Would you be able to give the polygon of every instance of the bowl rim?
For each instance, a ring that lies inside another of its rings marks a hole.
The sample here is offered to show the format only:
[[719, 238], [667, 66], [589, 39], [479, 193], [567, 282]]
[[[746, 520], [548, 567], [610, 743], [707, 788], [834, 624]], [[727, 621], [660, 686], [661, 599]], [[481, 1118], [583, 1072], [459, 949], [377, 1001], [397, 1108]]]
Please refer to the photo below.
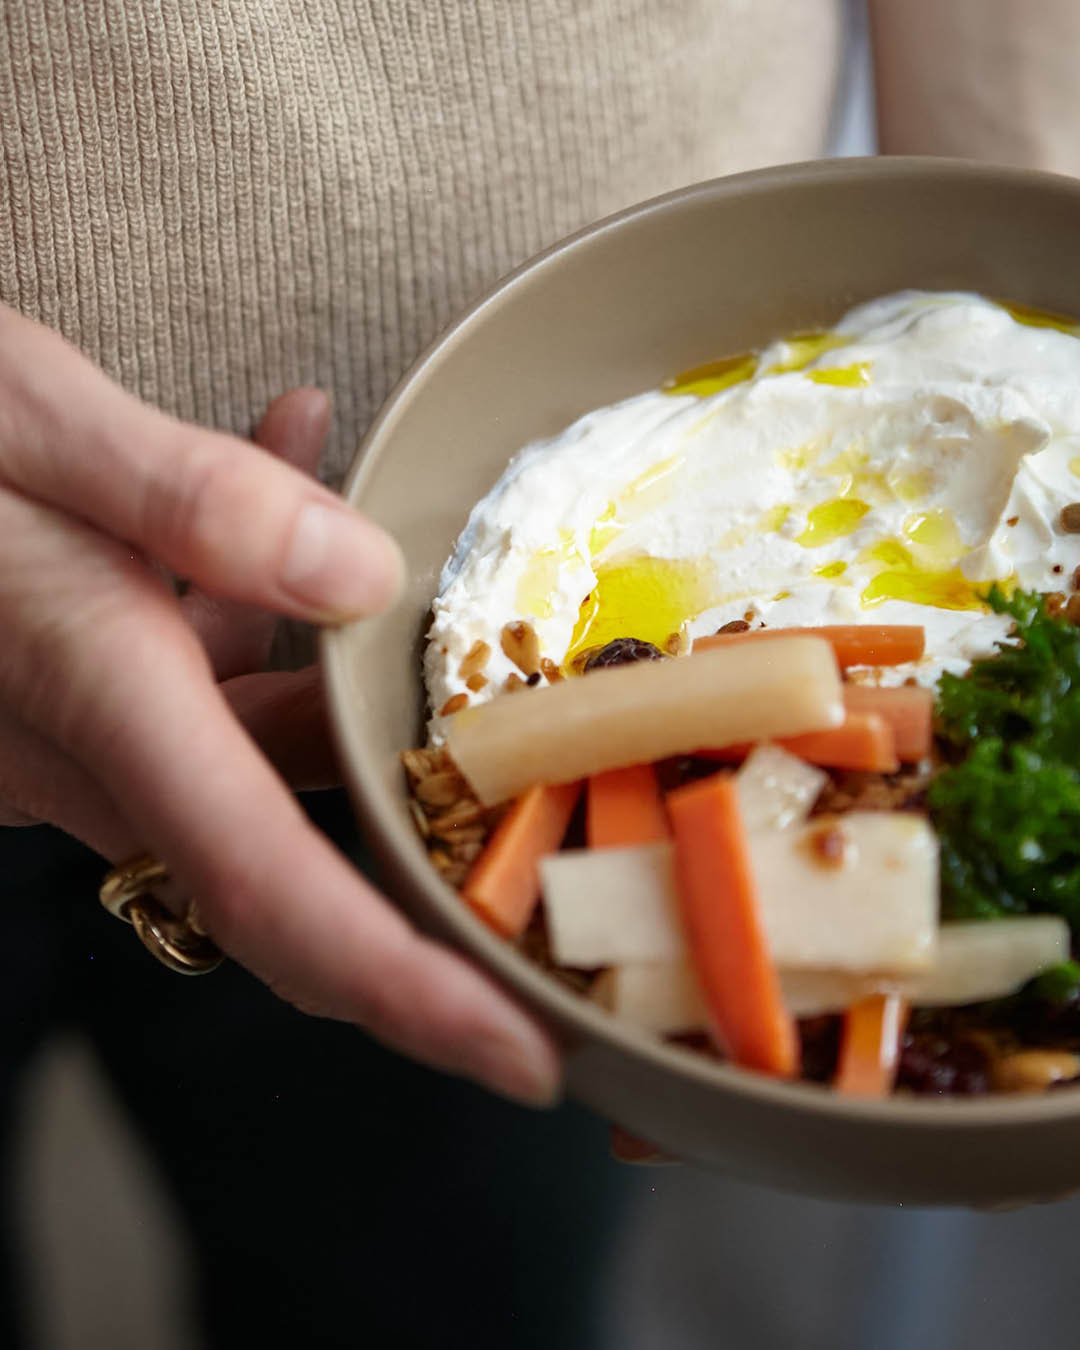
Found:
[[[401, 873], [402, 889], [438, 915], [449, 944], [477, 964], [542, 1018], [576, 1030], [653, 1066], [689, 1078], [702, 1087], [819, 1120], [910, 1129], [986, 1130], [1080, 1119], [1080, 1092], [1008, 1096], [992, 1094], [973, 1098], [898, 1096], [876, 1101], [840, 1095], [827, 1085], [776, 1079], [750, 1072], [664, 1040], [621, 1020], [558, 982], [523, 953], [488, 929], [416, 849], [423, 849], [418, 838], [408, 853], [394, 845], [403, 825], [398, 806], [384, 789], [385, 769], [350, 715], [351, 683], [346, 635], [352, 624], [322, 628], [319, 647], [328, 714], [347, 786], [368, 844]], [[559, 240], [498, 279], [423, 349], [391, 390], [362, 439], [340, 488], [346, 500], [354, 500], [384, 453], [406, 403], [448, 351], [506, 297], [569, 254], [631, 224], [695, 200], [766, 195], [801, 184], [828, 185], [853, 180], [880, 182], [908, 178], [1003, 185], [1059, 192], [1080, 200], [1080, 180], [1049, 172], [962, 159], [927, 156], [868, 156], [775, 165], [694, 183], [639, 202], [589, 224]]]

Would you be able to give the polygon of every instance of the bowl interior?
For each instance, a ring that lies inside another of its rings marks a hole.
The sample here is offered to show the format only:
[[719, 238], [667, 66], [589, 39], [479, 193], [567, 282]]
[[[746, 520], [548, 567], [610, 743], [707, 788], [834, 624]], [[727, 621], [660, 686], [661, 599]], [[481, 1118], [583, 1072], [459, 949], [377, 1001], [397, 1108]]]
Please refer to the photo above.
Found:
[[370, 433], [346, 484], [346, 496], [399, 538], [411, 568], [407, 596], [391, 615], [328, 633], [324, 646], [332, 709], [354, 797], [384, 866], [390, 892], [426, 926], [466, 949], [570, 1035], [604, 1039], [683, 1074], [801, 1112], [853, 1115], [884, 1110], [924, 1124], [962, 1116], [996, 1122], [1076, 1112], [1066, 1097], [951, 1103], [911, 1101], [862, 1106], [823, 1093], [761, 1081], [642, 1038], [562, 990], [475, 921], [430, 868], [407, 811], [397, 753], [421, 739], [423, 708], [419, 672], [422, 633], [440, 570], [472, 505], [493, 485], [511, 455], [529, 440], [556, 432], [585, 411], [658, 385], [665, 377], [717, 357], [760, 346], [778, 334], [827, 327], [856, 302], [907, 287], [964, 289], [1080, 315], [1080, 267], [1072, 261], [1080, 231], [1080, 183], [1044, 175], [937, 160], [878, 159], [791, 166], [704, 184], [643, 205], [591, 228], [525, 266], [481, 302], [421, 359], [397, 389]]

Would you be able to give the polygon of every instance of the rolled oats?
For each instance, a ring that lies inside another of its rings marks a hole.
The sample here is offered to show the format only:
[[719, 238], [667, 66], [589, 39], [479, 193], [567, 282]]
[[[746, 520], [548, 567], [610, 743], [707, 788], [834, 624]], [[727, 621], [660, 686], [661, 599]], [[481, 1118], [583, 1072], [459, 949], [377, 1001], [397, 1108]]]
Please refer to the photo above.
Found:
[[485, 808], [470, 794], [460, 794], [455, 803], [440, 813], [431, 822], [432, 831], [436, 832], [441, 828], [445, 830], [474, 824], [483, 818]]
[[440, 758], [442, 752], [425, 749], [410, 749], [402, 752], [401, 758], [406, 772], [410, 787], [414, 787], [420, 781], [441, 767]]
[[430, 854], [431, 860], [446, 883], [456, 889], [461, 887], [468, 874], [468, 864], [454, 860], [449, 854], [440, 849], [433, 849]]
[[426, 815], [420, 803], [411, 796], [408, 800], [409, 809], [421, 838], [427, 840], [430, 832]]
[[440, 818], [429, 823], [432, 836], [446, 843], [484, 842], [487, 832], [487, 827], [479, 818], [475, 824], [460, 824], [446, 821]]
[[416, 798], [425, 807], [451, 807], [460, 800], [465, 790], [464, 781], [459, 773], [454, 770], [443, 770], [431, 774], [417, 783], [414, 790]]
[[403, 752], [402, 758], [410, 788], [409, 809], [421, 837], [425, 842], [433, 864], [447, 883], [459, 889], [463, 886], [471, 865], [478, 857], [503, 812], [503, 808], [486, 808], [478, 800], [446, 749], [438, 748]]

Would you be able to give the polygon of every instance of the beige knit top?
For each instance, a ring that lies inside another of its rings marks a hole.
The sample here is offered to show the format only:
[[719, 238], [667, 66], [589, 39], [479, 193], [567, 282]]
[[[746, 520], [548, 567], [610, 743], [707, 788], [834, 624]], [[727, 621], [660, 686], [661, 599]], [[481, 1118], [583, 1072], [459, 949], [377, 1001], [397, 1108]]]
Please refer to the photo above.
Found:
[[822, 152], [838, 60], [841, 29], [834, 0], [0, 0], [0, 299], [58, 328], [131, 389], [185, 417], [245, 432], [274, 393], [314, 381], [333, 393], [336, 416], [327, 474], [334, 481], [388, 390], [420, 349], [489, 283], [528, 255], [583, 223], [644, 197], [705, 177]]

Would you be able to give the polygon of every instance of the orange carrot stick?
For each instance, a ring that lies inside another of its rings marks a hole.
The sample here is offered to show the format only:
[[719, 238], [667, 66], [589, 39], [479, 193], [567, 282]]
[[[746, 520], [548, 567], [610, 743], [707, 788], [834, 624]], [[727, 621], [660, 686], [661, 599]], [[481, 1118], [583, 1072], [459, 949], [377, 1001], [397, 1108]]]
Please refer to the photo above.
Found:
[[698, 651], [739, 642], [775, 639], [798, 634], [822, 636], [831, 642], [841, 667], [860, 665], [880, 666], [901, 664], [919, 659], [923, 655], [925, 647], [925, 632], [921, 626], [890, 625], [881, 626], [863, 625], [837, 625], [799, 628], [765, 628], [736, 633], [720, 634], [695, 640], [693, 650]]
[[518, 938], [528, 925], [540, 896], [539, 859], [546, 854], [557, 851], [565, 835], [581, 790], [581, 782], [555, 786], [536, 785], [518, 798], [498, 825], [465, 881], [463, 892], [466, 901], [491, 927], [506, 937]]
[[771, 959], [759, 911], [746, 836], [739, 810], [737, 790], [732, 776], [717, 775], [672, 791], [667, 800], [674, 833], [679, 903], [688, 938], [688, 946], [718, 1038], [735, 1063], [779, 1076], [793, 1076], [798, 1070], [799, 1050], [795, 1025], [783, 1003], [777, 971]]
[[927, 688], [916, 686], [885, 688], [848, 684], [843, 689], [844, 704], [850, 714], [875, 714], [881, 717], [892, 729], [897, 757], [904, 762], [914, 762], [929, 756], [932, 746], [933, 692]]
[[626, 846], [664, 841], [670, 836], [670, 830], [654, 767], [648, 763], [594, 775], [588, 779], [586, 809], [586, 834], [588, 846], [593, 848]]
[[902, 1035], [907, 1016], [907, 1003], [898, 994], [876, 994], [854, 1004], [846, 1011], [838, 1066], [834, 1081], [835, 1090], [849, 1095], [878, 1098], [887, 1096], [892, 1090], [899, 1061]]
[[[779, 739], [776, 743], [793, 755], [820, 766], [849, 770], [890, 773], [900, 768], [892, 730], [884, 718], [876, 713], [848, 713], [840, 727]], [[703, 749], [696, 752], [697, 757], [725, 762], [741, 762], [753, 747], [749, 742], [732, 746]]]
[[841, 726], [820, 732], [813, 732], [785, 739], [781, 743], [789, 752], [812, 763], [826, 767], [884, 773], [895, 772], [899, 766], [892, 730], [882, 716], [871, 713], [848, 713]]

